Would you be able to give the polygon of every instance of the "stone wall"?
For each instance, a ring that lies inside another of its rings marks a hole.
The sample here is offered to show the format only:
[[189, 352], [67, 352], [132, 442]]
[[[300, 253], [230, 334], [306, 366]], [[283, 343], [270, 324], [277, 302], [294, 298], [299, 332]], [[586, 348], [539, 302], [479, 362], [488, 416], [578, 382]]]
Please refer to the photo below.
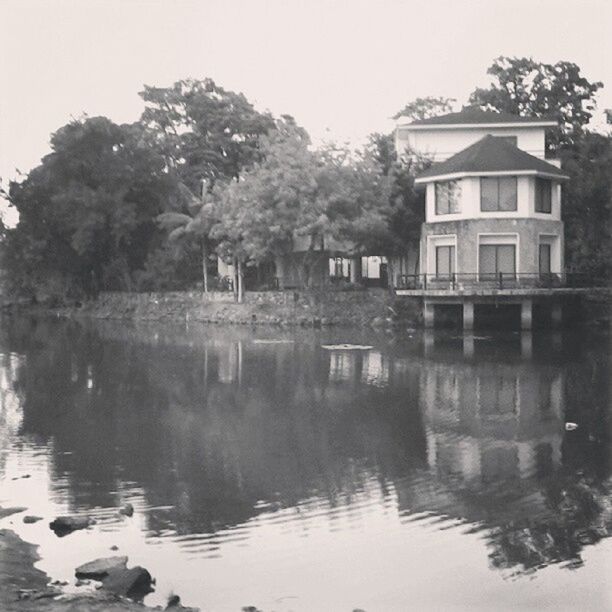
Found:
[[216, 323], [299, 325], [306, 326], [348, 325], [357, 326], [392, 326], [396, 325], [417, 326], [421, 321], [421, 299], [397, 299], [382, 288], [356, 291], [322, 291], [318, 292], [282, 291], [246, 292], [244, 304], [236, 304], [230, 292], [214, 292], [206, 294], [199, 292], [139, 293], [102, 293], [97, 300], [86, 303], [77, 309], [69, 311], [71, 315], [110, 319], [167, 320], [189, 320]]

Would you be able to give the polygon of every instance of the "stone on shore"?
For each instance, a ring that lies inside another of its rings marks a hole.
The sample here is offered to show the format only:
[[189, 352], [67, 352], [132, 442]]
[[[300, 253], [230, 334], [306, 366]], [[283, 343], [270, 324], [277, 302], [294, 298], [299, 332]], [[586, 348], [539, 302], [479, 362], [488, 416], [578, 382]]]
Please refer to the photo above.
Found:
[[112, 556], [114, 557], [100, 558], [82, 565], [75, 569], [75, 576], [78, 578], [89, 578], [101, 580], [107, 576], [112, 572], [116, 570], [125, 569], [127, 564], [128, 556]]
[[35, 516], [31, 515], [27, 515], [23, 517], [23, 522], [27, 524], [30, 524], [35, 523], [41, 520], [43, 520], [43, 517]]
[[58, 537], [62, 537], [77, 530], [84, 529], [96, 523], [95, 520], [89, 517], [77, 516], [64, 516], [62, 517], [58, 517], [53, 521], [49, 525]]
[[13, 514], [22, 512], [28, 509], [25, 507], [15, 507], [1, 508], [0, 506], [0, 519], [4, 518]]
[[141, 601], [145, 596], [153, 590], [152, 586], [152, 578], [149, 572], [145, 568], [138, 566], [128, 569], [120, 569], [112, 571], [102, 580], [102, 589], [113, 593], [117, 595], [128, 597], [137, 601]]
[[119, 510], [119, 514], [130, 517], [133, 516], [134, 510], [133, 506], [131, 503], [127, 503]]

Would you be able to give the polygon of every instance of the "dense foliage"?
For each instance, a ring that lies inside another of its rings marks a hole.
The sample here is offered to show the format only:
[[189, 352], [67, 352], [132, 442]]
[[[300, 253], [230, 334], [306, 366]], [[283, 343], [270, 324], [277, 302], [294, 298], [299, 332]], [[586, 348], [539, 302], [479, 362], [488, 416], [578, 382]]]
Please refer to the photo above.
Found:
[[[51, 135], [51, 153], [20, 182], [10, 183], [8, 198], [19, 214], [19, 224], [10, 230], [2, 226], [2, 256], [8, 284], [17, 295], [33, 296], [81, 297], [105, 290], [165, 290], [201, 286], [207, 291], [217, 256], [236, 267], [239, 291], [246, 266], [261, 265], [291, 251], [297, 241], [306, 245], [302, 253], [302, 283], [309, 287], [309, 272], [324, 240], [344, 245], [346, 254], [374, 254], [400, 258], [418, 240], [424, 213], [424, 192], [415, 190], [414, 177], [428, 160], [398, 159], [391, 134], [372, 134], [364, 149], [356, 152], [330, 145], [314, 148], [306, 132], [289, 116], [279, 118], [257, 111], [243, 95], [228, 91], [209, 79], [179, 81], [169, 88], [145, 87], [141, 94], [146, 106], [139, 122], [120, 126], [103, 117], [75, 119]], [[531, 116], [553, 116], [560, 121], [560, 129], [551, 131], [548, 147], [560, 158], [571, 180], [565, 188], [566, 262], [573, 270], [606, 275], [611, 255], [612, 159], [611, 136], [589, 132], [586, 126], [595, 107], [594, 95], [602, 85], [585, 79], [576, 65], [565, 61], [553, 65], [537, 63], [529, 58], [497, 58], [489, 70], [492, 80], [489, 88], [474, 90], [469, 102], [480, 107]], [[428, 97], [410, 102], [398, 113], [418, 120], [452, 110], [452, 99]]]

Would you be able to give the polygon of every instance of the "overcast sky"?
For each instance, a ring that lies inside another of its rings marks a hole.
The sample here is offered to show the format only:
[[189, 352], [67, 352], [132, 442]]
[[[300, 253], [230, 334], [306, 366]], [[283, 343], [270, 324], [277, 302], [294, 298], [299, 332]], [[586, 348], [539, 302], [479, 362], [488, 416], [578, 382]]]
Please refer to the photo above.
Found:
[[463, 103], [475, 86], [487, 84], [486, 69], [498, 55], [531, 56], [540, 61], [553, 62], [563, 59], [578, 63], [586, 77], [608, 85], [599, 96], [599, 109], [612, 108], [612, 0], [110, 0], [0, 0], [0, 175], [5, 181], [16, 176], [15, 168], [27, 173], [48, 150], [49, 134], [74, 117], [104, 115], [119, 123], [137, 120], [143, 108], [138, 93], [144, 84], [166, 86], [181, 78], [212, 78], [225, 88], [243, 92], [258, 108], [293, 115], [314, 137], [359, 142], [370, 132], [391, 129], [389, 117], [413, 97], [431, 95], [452, 97]]

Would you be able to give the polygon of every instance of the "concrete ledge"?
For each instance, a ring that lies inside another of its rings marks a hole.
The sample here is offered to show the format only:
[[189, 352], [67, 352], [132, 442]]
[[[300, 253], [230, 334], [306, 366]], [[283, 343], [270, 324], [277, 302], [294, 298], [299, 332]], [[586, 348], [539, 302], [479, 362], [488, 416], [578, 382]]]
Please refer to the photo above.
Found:
[[462, 290], [440, 289], [396, 289], [396, 297], [430, 297], [451, 298], [488, 297], [528, 297], [562, 295], [591, 294], [596, 293], [610, 293], [611, 289], [607, 288], [528, 288], [488, 289], [467, 289]]

